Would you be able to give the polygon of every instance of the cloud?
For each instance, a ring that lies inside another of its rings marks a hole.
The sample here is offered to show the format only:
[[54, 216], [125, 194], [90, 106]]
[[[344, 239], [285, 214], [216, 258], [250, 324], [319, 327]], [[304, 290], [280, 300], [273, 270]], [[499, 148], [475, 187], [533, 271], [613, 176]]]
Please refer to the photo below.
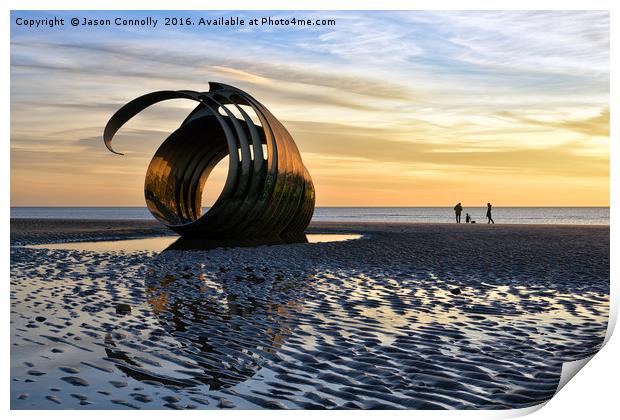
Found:
[[406, 165], [409, 170], [433, 166], [438, 173], [460, 173], [464, 175], [470, 173], [485, 173], [489, 175], [496, 173], [522, 175], [526, 173], [541, 176], [557, 176], [607, 178], [609, 174], [609, 156], [589, 155], [587, 142], [574, 142], [557, 146], [544, 147], [517, 148], [508, 146], [488, 148], [471, 143], [469, 148], [463, 148], [467, 141], [449, 146], [445, 145], [438, 149], [437, 144], [421, 140], [403, 141], [390, 140], [391, 134], [389, 130], [361, 128], [331, 124], [286, 121], [287, 127], [305, 152], [317, 155], [337, 156], [342, 162], [351, 159], [365, 159], [360, 167], [380, 167], [390, 163]]
[[237, 80], [243, 81], [254, 84], [259, 84], [268, 85], [273, 82], [269, 79], [261, 76], [245, 71], [233, 68], [221, 66], [207, 66], [207, 70], [214, 73], [218, 74], [222, 74]]
[[[205, 75], [205, 68], [213, 68], [217, 74], [225, 74], [238, 81], [241, 74], [247, 75], [244, 81], [253, 84], [264, 84], [270, 81], [300, 84], [334, 89], [355, 94], [388, 99], [410, 99], [412, 95], [407, 86], [367, 77], [346, 75], [317, 70], [317, 68], [307, 69], [297, 65], [253, 59], [249, 60], [218, 55], [181, 51], [177, 48], [164, 49], [161, 44], [150, 45], [146, 43], [137, 48], [133, 48], [125, 43], [74, 44], [36, 41], [30, 42], [12, 41], [12, 49], [30, 48], [37, 51], [44, 50], [55, 59], [65, 51], [84, 51], [95, 56], [97, 61], [85, 64], [79, 53], [74, 59], [64, 63], [36, 63], [19, 56], [12, 60], [11, 67], [44, 70], [52, 70], [90, 75], [113, 75], [121, 77], [137, 77], [178, 80], [197, 73]], [[135, 65], [118, 66], [119, 57], [125, 64], [138, 62], [144, 69], [139, 71]], [[166, 66], [163, 67], [144, 66], [150, 62]], [[107, 56], [118, 57], [112, 61]]]
[[[415, 194], [437, 203], [457, 193], [478, 196], [481, 187], [499, 194], [506, 190], [527, 201], [531, 194], [539, 194], [541, 202], [560, 193], [579, 200], [566, 189], [579, 186], [584, 203], [595, 190], [598, 203], [608, 190], [609, 152], [609, 12], [527, 12], [426, 12], [422, 11], [366, 12], [319, 11], [299, 12], [268, 12], [276, 17], [296, 15], [337, 19], [335, 27], [199, 30], [190, 27], [168, 32], [117, 28], [84, 31], [79, 28], [34, 34], [13, 26], [11, 33], [11, 168], [16, 197], [36, 195], [58, 203], [53, 193], [68, 200], [62, 185], [75, 184], [76, 193], [91, 203], [120, 199], [112, 184], [123, 183], [122, 201], [143, 204], [141, 184], [146, 167], [157, 147], [195, 105], [188, 101], [169, 101], [149, 108], [125, 125], [115, 140], [124, 157], [111, 156], [101, 143], [101, 132], [112, 113], [129, 100], [153, 90], [170, 89], [206, 90], [209, 80], [237, 85], [259, 99], [282, 121], [294, 137], [317, 183], [317, 191], [330, 191], [329, 204], [338, 204], [338, 196], [346, 194], [349, 205], [368, 196], [364, 185], [371, 186], [379, 202], [394, 203], [399, 193], [415, 186]], [[249, 19], [265, 12], [238, 12]], [[88, 180], [98, 187], [89, 193]], [[37, 17], [45, 12], [25, 12]], [[211, 16], [223, 12], [199, 12]], [[124, 12], [130, 17], [141, 12]]]
[[[454, 49], [453, 55], [456, 59], [474, 66], [513, 72], [525, 72], [529, 74], [544, 73], [551, 74], [584, 75], [608, 78], [609, 60], [609, 13], [605, 11], [526, 11], [484, 12], [469, 11], [465, 12], [435, 13], [430, 15], [436, 24], [443, 29], [444, 36], [439, 38], [450, 43]], [[414, 26], [419, 16], [415, 14], [406, 16], [412, 19]]]
[[551, 121], [544, 121], [532, 118], [521, 116], [508, 111], [498, 112], [498, 115], [524, 124], [555, 129], [560, 129], [572, 131], [588, 135], [588, 136], [609, 137], [610, 121], [610, 112], [607, 106], [596, 116], [583, 119], [563, 119]]

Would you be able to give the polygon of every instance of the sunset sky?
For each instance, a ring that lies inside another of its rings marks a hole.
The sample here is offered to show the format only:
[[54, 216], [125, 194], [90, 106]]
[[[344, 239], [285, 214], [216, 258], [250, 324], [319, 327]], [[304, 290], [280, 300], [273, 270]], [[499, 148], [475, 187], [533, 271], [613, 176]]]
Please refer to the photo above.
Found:
[[[484, 206], [488, 200], [497, 206], [609, 206], [609, 16], [607, 12], [251, 12], [11, 12], [11, 206], [144, 206], [143, 187], [146, 168], [157, 147], [195, 105], [181, 100], [159, 104], [141, 113], [118, 133], [114, 145], [124, 156], [108, 153], [101, 138], [106, 121], [123, 103], [154, 90], [174, 89], [207, 90], [209, 81], [220, 81], [244, 89], [266, 105], [293, 135], [315, 184], [318, 206], [445, 206], [460, 201], [466, 206]], [[336, 26], [307, 28], [168, 28], [161, 26], [164, 15], [181, 17], [262, 16], [336, 19]], [[28, 18], [63, 17], [154, 17], [160, 20], [157, 28], [79, 28], [28, 29], [14, 25], [16, 16]], [[222, 184], [223, 171], [214, 176], [212, 189]]]

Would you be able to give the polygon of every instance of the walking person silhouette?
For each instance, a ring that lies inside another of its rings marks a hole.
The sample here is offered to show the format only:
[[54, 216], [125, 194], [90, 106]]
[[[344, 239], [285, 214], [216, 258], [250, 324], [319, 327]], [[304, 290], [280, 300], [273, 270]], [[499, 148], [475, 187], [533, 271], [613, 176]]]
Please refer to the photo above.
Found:
[[494, 224], [494, 221], [492, 217], [492, 207], [491, 203], [487, 203], [487, 211], [486, 216], [488, 220], [487, 224], [491, 223]]
[[463, 210], [463, 208], [460, 202], [454, 207], [456, 222], [457, 224], [461, 223], [461, 214]]

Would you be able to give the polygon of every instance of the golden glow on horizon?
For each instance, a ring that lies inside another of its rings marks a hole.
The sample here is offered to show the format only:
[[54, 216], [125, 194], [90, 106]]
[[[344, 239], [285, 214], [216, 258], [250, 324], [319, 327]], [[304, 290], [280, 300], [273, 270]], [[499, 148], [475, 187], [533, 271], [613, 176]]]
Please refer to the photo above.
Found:
[[[319, 151], [302, 153], [304, 161], [312, 174], [317, 193], [317, 206], [440, 206], [459, 201], [473, 206], [492, 201], [499, 206], [609, 206], [609, 163], [606, 139], [600, 139], [601, 150], [582, 150], [584, 146], [578, 143], [543, 149], [487, 150], [458, 144], [452, 149], [450, 144], [441, 144], [439, 150], [434, 150], [432, 145], [392, 142], [387, 145], [373, 137], [374, 146], [354, 146], [365, 142], [353, 134], [344, 138], [338, 133], [330, 136], [328, 127], [323, 131], [299, 131], [296, 136], [301, 150], [317, 135], [321, 136], [321, 142], [338, 144], [335, 150], [323, 154]], [[69, 206], [144, 205], [142, 193], [144, 175], [150, 157], [148, 153], [122, 156], [109, 155], [104, 151], [94, 153], [89, 162], [83, 159], [84, 150], [41, 152], [30, 150], [18, 152], [34, 158], [42, 154], [45, 162], [43, 171], [32, 171], [29, 167], [12, 166], [11, 204], [15, 206], [44, 205]], [[227, 169], [220, 164], [210, 177], [205, 191], [209, 198], [205, 205], [212, 203], [223, 185]], [[355, 147], [355, 155], [347, 155], [346, 147]], [[73, 167], [80, 177], [65, 169]], [[382, 145], [390, 150], [380, 150]]]
[[[315, 183], [318, 206], [446, 206], [458, 201], [474, 206], [491, 201], [499, 206], [609, 206], [609, 165], [608, 144], [609, 110], [603, 109], [598, 115], [572, 120], [558, 120], [510, 117], [502, 116], [475, 135], [477, 141], [469, 140], [466, 132], [481, 128], [451, 129], [464, 123], [412, 123], [410, 128], [398, 125], [369, 128], [343, 124], [283, 120], [296, 140]], [[11, 201], [12, 206], [143, 206], [143, 181], [148, 163], [157, 146], [174, 127], [175, 122], [153, 124], [154, 115], [165, 111], [146, 111], [147, 116], [129, 124], [119, 135], [119, 147], [126, 156], [110, 155], [96, 135], [76, 145], [63, 142], [64, 130], [49, 137], [58, 139], [57, 146], [49, 150], [39, 144], [12, 144]], [[213, 202], [225, 180], [226, 168], [221, 164], [212, 175], [207, 186], [208, 204]], [[315, 120], [334, 118], [317, 110], [312, 115]], [[41, 135], [36, 127], [29, 127], [33, 136]], [[92, 128], [72, 136], [86, 135]], [[545, 139], [535, 143], [530, 138]], [[180, 110], [168, 107], [173, 114]]]

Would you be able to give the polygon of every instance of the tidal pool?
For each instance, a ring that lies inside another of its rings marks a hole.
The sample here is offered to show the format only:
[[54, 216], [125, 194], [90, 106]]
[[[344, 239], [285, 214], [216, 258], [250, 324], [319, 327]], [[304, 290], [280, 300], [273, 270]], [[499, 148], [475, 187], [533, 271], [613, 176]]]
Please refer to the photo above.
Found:
[[300, 243], [312, 243], [335, 242], [359, 239], [363, 235], [357, 234], [308, 234], [294, 240], [266, 239], [217, 240], [211, 239], [187, 239], [176, 236], [163, 236], [135, 239], [119, 240], [76, 242], [30, 245], [28, 248], [56, 250], [70, 250], [103, 252], [118, 251], [134, 252], [145, 251], [159, 252], [166, 250], [204, 250], [220, 248], [242, 247]]

